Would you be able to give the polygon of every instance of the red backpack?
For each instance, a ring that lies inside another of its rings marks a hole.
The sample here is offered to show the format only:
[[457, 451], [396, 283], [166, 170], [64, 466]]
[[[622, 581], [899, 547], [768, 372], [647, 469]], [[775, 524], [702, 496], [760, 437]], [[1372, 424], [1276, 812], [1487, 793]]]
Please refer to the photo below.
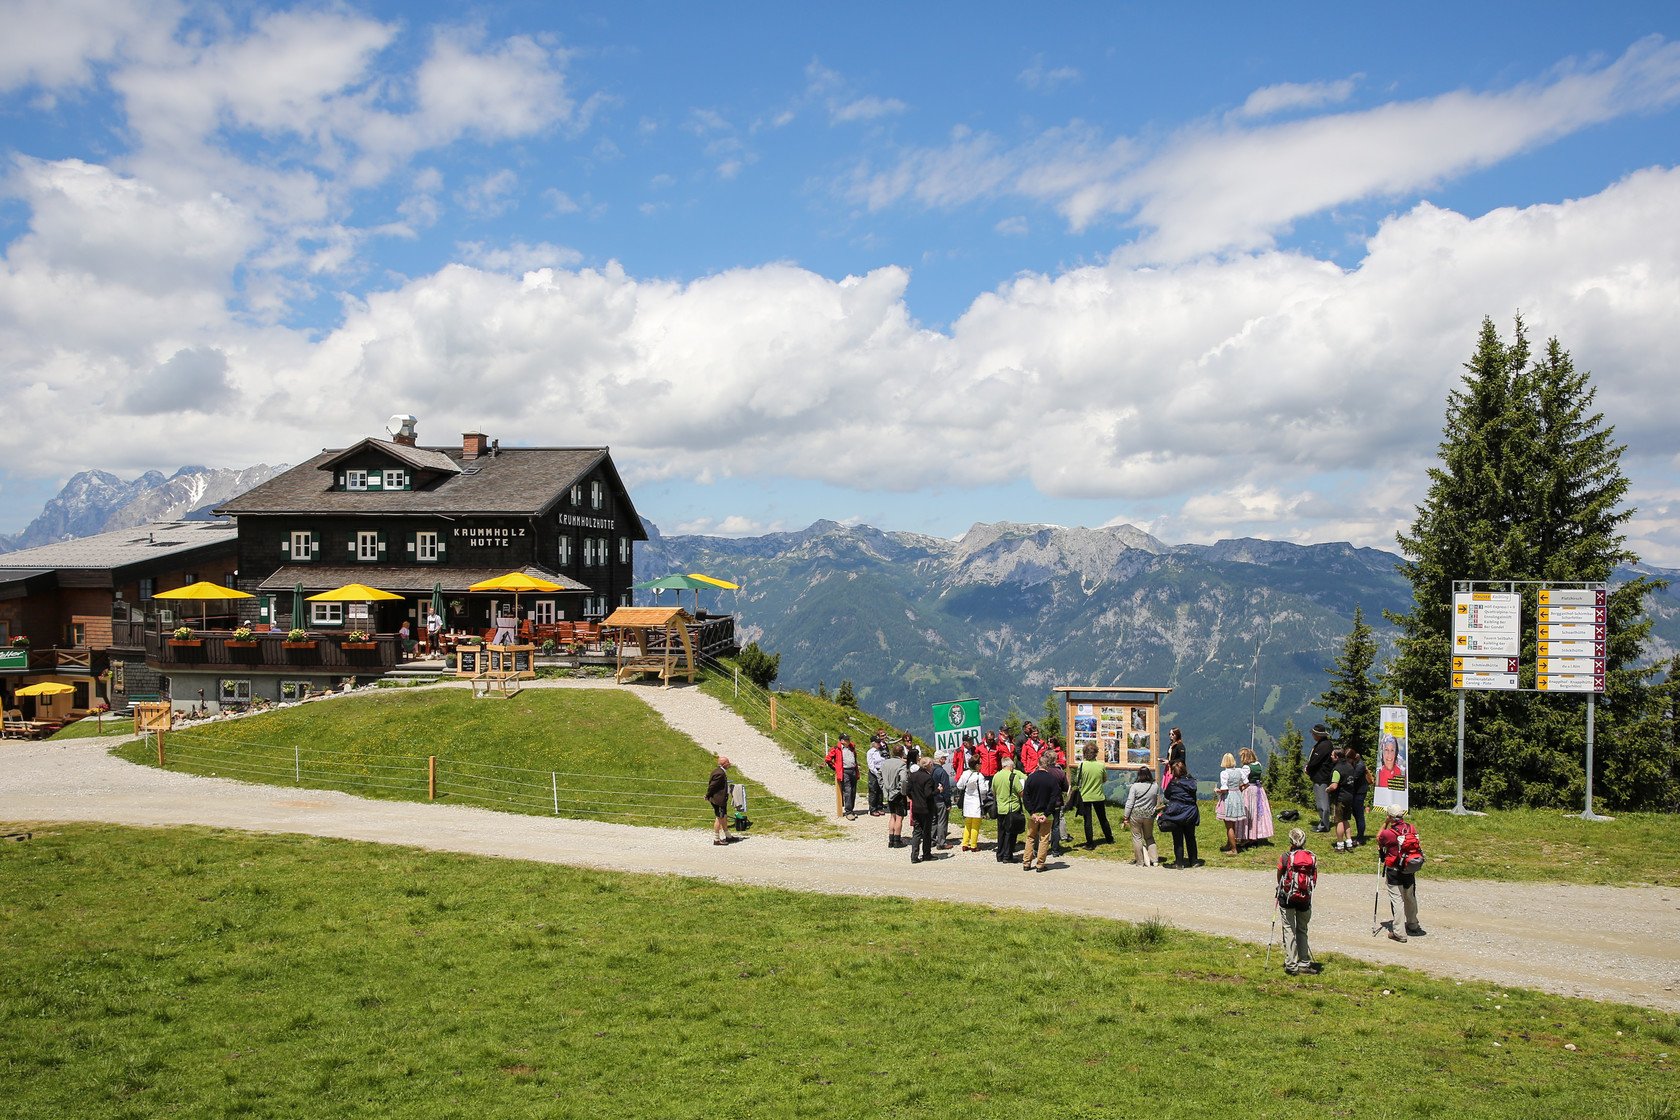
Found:
[[1293, 909], [1310, 909], [1313, 889], [1316, 881], [1316, 861], [1311, 852], [1304, 849], [1296, 849], [1280, 857], [1278, 869], [1280, 873], [1276, 894], [1278, 904], [1282, 907]]

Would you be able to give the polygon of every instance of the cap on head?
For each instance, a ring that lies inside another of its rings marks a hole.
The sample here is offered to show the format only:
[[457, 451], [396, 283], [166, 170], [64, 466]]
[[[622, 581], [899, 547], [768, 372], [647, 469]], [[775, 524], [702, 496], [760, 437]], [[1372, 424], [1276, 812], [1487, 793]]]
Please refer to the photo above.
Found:
[[1311, 732], [1315, 735], [1322, 736], [1328, 736], [1329, 733], [1327, 728], [1323, 723], [1318, 723], [1311, 728]]
[[1306, 843], [1306, 835], [1303, 829], [1298, 828], [1292, 828], [1288, 834], [1288, 838], [1291, 848], [1296, 849], [1304, 847]]
[[1392, 804], [1386, 807], [1387, 816], [1391, 819], [1402, 819], [1406, 814], [1406, 808], [1396, 804]]

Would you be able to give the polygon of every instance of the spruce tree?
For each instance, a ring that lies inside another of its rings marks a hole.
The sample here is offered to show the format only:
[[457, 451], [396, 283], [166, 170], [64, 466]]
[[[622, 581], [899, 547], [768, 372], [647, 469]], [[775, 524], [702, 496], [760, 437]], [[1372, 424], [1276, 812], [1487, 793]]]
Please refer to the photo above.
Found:
[[851, 679], [842, 679], [835, 696], [835, 703], [845, 708], [856, 709], [858, 705], [858, 701]]
[[1291, 720], [1287, 720], [1282, 734], [1266, 768], [1268, 795], [1270, 799], [1300, 806], [1312, 805], [1312, 791], [1304, 770], [1305, 760], [1304, 737]]
[[1330, 687], [1319, 697], [1316, 706], [1326, 713], [1326, 723], [1337, 742], [1358, 747], [1364, 757], [1371, 757], [1379, 730], [1381, 696], [1371, 674], [1376, 662], [1377, 647], [1373, 632], [1363, 619], [1362, 608], [1356, 606], [1351, 630], [1335, 663], [1327, 672], [1331, 681]]
[[[1409, 532], [1398, 536], [1414, 598], [1410, 613], [1389, 616], [1400, 628], [1398, 651], [1385, 680], [1391, 693], [1401, 694], [1410, 712], [1413, 803], [1450, 804], [1455, 773], [1457, 696], [1450, 686], [1452, 581], [1517, 581], [1523, 596], [1522, 684], [1533, 686], [1536, 654], [1536, 595], [1521, 581], [1607, 581], [1618, 565], [1635, 561], [1620, 530], [1633, 511], [1622, 504], [1628, 485], [1612, 430], [1592, 408], [1594, 393], [1588, 375], [1576, 373], [1568, 353], [1553, 338], [1534, 364], [1520, 317], [1508, 344], [1486, 318], [1461, 384], [1449, 397], [1438, 465], [1429, 471], [1430, 487]], [[1465, 796], [1471, 805], [1579, 805], [1584, 792], [1584, 700], [1583, 696], [1469, 691], [1466, 700]], [[1657, 744], [1649, 670], [1635, 668], [1650, 628], [1642, 619], [1644, 598], [1657, 584], [1638, 578], [1611, 591], [1606, 693], [1598, 707], [1599, 790], [1613, 806], [1638, 805]]]

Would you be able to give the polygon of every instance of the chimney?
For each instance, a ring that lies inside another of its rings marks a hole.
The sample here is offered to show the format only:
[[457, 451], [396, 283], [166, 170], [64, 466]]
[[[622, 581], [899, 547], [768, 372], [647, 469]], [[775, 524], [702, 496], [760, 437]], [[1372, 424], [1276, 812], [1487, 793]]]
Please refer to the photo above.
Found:
[[486, 453], [488, 446], [488, 439], [483, 433], [475, 432], [468, 432], [463, 434], [463, 446], [462, 457], [463, 461], [475, 460]]
[[409, 414], [400, 414], [391, 416], [387, 424], [387, 430], [391, 434], [393, 442], [400, 445], [412, 447], [416, 446], [416, 432], [417, 418]]

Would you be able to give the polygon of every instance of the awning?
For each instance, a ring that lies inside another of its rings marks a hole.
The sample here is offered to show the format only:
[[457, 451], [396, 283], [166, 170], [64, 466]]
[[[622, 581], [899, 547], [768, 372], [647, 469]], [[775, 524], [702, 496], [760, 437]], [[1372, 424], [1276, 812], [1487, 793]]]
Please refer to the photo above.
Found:
[[[259, 591], [288, 592], [301, 583], [309, 593], [335, 588], [348, 583], [359, 582], [413, 597], [431, 594], [435, 585], [440, 585], [445, 595], [469, 594], [473, 584], [507, 574], [506, 567], [463, 568], [449, 567], [352, 565], [348, 566], [323, 566], [309, 563], [282, 566], [259, 584]], [[584, 593], [592, 590], [589, 586], [536, 565], [528, 565], [518, 570], [561, 586], [559, 594]]]

